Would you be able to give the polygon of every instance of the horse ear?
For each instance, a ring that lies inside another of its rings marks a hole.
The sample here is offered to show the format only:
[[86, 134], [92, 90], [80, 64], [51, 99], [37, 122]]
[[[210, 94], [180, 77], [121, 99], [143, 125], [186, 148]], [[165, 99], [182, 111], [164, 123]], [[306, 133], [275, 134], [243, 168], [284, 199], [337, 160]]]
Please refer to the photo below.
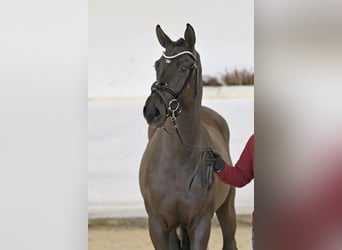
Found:
[[190, 45], [191, 49], [193, 49], [195, 44], [196, 39], [195, 34], [195, 32], [192, 26], [188, 23], [187, 24], [186, 30], [184, 36], [186, 42]]
[[164, 32], [161, 28], [159, 24], [156, 27], [156, 32], [158, 40], [162, 47], [166, 48], [169, 44], [171, 44], [172, 41], [171, 40]]

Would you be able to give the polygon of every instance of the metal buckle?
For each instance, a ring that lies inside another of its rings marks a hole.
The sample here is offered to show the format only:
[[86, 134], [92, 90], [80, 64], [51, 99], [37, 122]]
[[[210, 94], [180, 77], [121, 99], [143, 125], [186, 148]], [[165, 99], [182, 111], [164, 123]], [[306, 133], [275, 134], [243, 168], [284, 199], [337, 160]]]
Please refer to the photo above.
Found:
[[[171, 113], [172, 113], [171, 118], [172, 121], [175, 121], [176, 120], [176, 112], [180, 109], [179, 108], [180, 105], [177, 99], [173, 99], [169, 102], [169, 106], [168, 108]], [[178, 115], [180, 112], [177, 113]]]
[[[178, 110], [179, 108], [179, 103], [177, 99], [173, 99], [169, 102], [169, 106], [168, 109], [172, 112], [174, 112]], [[176, 105], [173, 104], [175, 103]], [[172, 107], [173, 106], [175, 107]]]

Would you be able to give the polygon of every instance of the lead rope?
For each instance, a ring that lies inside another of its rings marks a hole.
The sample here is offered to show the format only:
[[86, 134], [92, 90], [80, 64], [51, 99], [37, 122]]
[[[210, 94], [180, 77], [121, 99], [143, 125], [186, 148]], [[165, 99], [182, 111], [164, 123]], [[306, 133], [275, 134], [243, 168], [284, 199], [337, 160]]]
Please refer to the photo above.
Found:
[[[169, 102], [169, 106], [168, 108], [171, 113], [171, 120], [174, 128], [180, 141], [183, 145], [192, 149], [194, 148], [198, 148], [199, 149], [200, 157], [199, 163], [197, 164], [192, 176], [189, 184], [188, 189], [190, 191], [192, 185], [195, 177], [198, 173], [200, 169], [201, 164], [203, 160], [203, 156], [205, 152], [213, 150], [209, 147], [204, 148], [192, 145], [185, 143], [181, 135], [177, 122], [176, 113], [179, 112], [178, 114], [180, 113], [179, 108], [179, 104], [178, 100], [174, 99]], [[207, 183], [203, 183], [203, 179], [201, 179], [201, 184], [203, 188], [206, 185], [208, 187], [211, 185], [212, 181], [212, 170], [213, 166], [208, 166], [207, 176], [206, 177]], [[167, 128], [163, 128], [169, 135], [170, 133], [165, 129]], [[176, 103], [176, 105], [172, 104]]]
[[[213, 180], [212, 175], [213, 177], [213, 165], [209, 166], [208, 165], [206, 180], [207, 180], [204, 184], [203, 178], [201, 178], [201, 183], [202, 187], [207, 187], [207, 188], [212, 184]], [[210, 151], [213, 150], [209, 147], [205, 149], [205, 150], [201, 152], [200, 159], [200, 163], [197, 164], [191, 179], [189, 185], [188, 189], [190, 192], [191, 187], [195, 177], [199, 172], [200, 168], [200, 164], [203, 160], [203, 156], [206, 151]]]

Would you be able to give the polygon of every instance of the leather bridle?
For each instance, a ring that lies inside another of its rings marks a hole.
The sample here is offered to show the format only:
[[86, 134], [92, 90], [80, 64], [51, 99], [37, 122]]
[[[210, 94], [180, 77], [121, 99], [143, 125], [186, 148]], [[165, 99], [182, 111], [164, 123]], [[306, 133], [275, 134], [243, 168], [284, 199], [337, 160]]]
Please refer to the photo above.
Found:
[[[152, 93], [154, 92], [159, 95], [163, 102], [166, 112], [166, 117], [165, 119], [171, 116], [171, 120], [175, 120], [177, 116], [181, 113], [181, 110], [179, 102], [185, 90], [189, 84], [191, 78], [194, 74], [196, 76], [195, 83], [195, 98], [197, 94], [198, 79], [197, 74], [198, 74], [197, 69], [197, 59], [194, 53], [190, 51], [184, 51], [175, 55], [169, 56], [165, 55], [163, 52], [162, 55], [166, 60], [171, 60], [176, 58], [182, 55], [187, 54], [193, 58], [194, 62], [192, 66], [190, 67], [190, 71], [180, 91], [178, 92], [174, 91], [173, 89], [169, 87], [168, 83], [163, 82], [159, 81], [155, 81], [152, 85], [151, 89]], [[174, 98], [168, 102], [164, 96], [163, 91], [168, 93]]]

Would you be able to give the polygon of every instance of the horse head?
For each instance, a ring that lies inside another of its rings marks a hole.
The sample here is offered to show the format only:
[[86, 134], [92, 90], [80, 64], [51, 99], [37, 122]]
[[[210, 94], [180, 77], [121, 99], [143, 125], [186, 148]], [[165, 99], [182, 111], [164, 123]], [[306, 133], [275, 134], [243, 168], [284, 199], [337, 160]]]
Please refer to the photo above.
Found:
[[195, 48], [195, 43], [196, 39], [194, 30], [190, 24], [187, 24], [186, 30], [183, 38], [173, 42], [164, 32], [158, 24], [156, 27], [156, 32], [159, 43], [165, 50], [160, 58], [155, 62], [156, 80], [152, 85], [150, 95], [147, 99], [143, 111], [144, 117], [149, 125], [157, 127], [162, 127], [168, 117], [174, 118], [180, 114], [182, 110], [185, 110], [200, 106], [202, 95], [202, 89], [201, 68], [200, 57]]

